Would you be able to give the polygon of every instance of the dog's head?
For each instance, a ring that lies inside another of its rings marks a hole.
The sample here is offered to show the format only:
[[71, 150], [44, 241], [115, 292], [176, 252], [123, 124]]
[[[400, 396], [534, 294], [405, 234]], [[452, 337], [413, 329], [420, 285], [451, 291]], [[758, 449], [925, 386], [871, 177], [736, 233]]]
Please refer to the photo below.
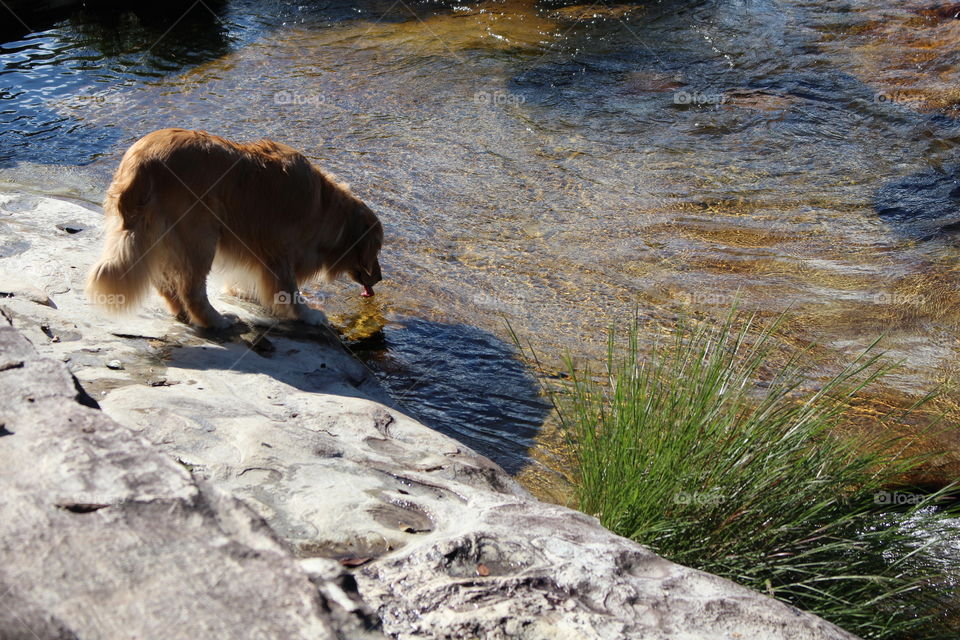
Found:
[[355, 220], [357, 224], [357, 236], [351, 268], [348, 273], [354, 281], [363, 286], [362, 296], [368, 297], [373, 295], [373, 286], [382, 280], [381, 270], [378, 257], [383, 241], [383, 227], [375, 214], [363, 202], [358, 202], [355, 212]]

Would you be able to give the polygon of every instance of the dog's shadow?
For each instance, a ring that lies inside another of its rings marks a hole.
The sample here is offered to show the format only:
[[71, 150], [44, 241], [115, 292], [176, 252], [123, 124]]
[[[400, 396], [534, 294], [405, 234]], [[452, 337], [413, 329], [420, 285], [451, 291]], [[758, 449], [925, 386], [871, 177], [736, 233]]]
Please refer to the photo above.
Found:
[[530, 461], [529, 451], [550, 411], [550, 404], [541, 397], [539, 383], [526, 365], [519, 359], [513, 346], [491, 333], [469, 325], [440, 323], [417, 318], [398, 318], [367, 339], [349, 345], [352, 351], [370, 368], [405, 412], [438, 431], [456, 439], [496, 462], [514, 476]]
[[230, 371], [239, 373], [268, 375], [299, 390], [352, 397], [370, 397], [385, 404], [397, 407], [378, 384], [373, 374], [349, 353], [334, 330], [329, 327], [307, 325], [290, 321], [236, 320], [229, 328], [218, 330], [188, 328], [189, 339], [172, 341], [163, 358], [164, 365], [181, 369]]
[[361, 340], [343, 341], [334, 329], [286, 322], [265, 326], [240, 321], [226, 331], [195, 331], [204, 343], [185, 345], [172, 350], [166, 360], [169, 366], [201, 370], [229, 370], [241, 373], [265, 374], [302, 391], [354, 397], [369, 397], [394, 408], [455, 439], [496, 462], [509, 473], [516, 474], [530, 461], [529, 450], [551, 408], [541, 396], [538, 381], [518, 358], [512, 345], [483, 330], [465, 325], [453, 325], [412, 318], [393, 320]]

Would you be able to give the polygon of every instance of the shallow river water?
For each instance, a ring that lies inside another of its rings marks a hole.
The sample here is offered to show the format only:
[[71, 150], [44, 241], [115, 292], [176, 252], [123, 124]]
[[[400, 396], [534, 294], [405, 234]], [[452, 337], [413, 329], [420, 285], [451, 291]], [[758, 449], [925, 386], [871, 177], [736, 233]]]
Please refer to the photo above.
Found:
[[[885, 332], [884, 347], [906, 365], [884, 393], [883, 403], [897, 404], [950, 378], [957, 368], [960, 293], [956, 228], [960, 226], [960, 20], [943, 4], [908, 1], [720, 0], [577, 5], [519, 0], [496, 2], [256, 2], [236, 0], [152, 13], [115, 11], [33, 15], [5, 25], [0, 60], [0, 184], [97, 202], [125, 147], [147, 131], [168, 126], [199, 128], [237, 139], [273, 138], [293, 145], [352, 185], [386, 222], [385, 280], [371, 301], [346, 284], [312, 292], [396, 396], [427, 423], [452, 434], [535, 483], [548, 452], [537, 437], [548, 414], [533, 376], [513, 358], [507, 323], [554, 367], [564, 352], [595, 363], [604, 352], [606, 327], [638, 313], [654, 333], [679, 315], [722, 316], [735, 300], [768, 316], [787, 311], [786, 338], [799, 346], [816, 340], [817, 366], [833, 369]], [[938, 407], [948, 414], [935, 442], [955, 448], [959, 393], [947, 390]]]

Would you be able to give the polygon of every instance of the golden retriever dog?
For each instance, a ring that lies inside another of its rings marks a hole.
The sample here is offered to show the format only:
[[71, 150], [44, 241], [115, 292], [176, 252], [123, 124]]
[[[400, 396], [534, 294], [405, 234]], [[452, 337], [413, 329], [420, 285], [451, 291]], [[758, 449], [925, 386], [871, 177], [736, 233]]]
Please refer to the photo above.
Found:
[[323, 313], [304, 304], [298, 285], [319, 276], [329, 281], [344, 273], [363, 286], [363, 296], [372, 295], [372, 287], [382, 279], [378, 256], [383, 240], [383, 228], [376, 215], [343, 184], [338, 183], [291, 147], [267, 140], [250, 143], [236, 143], [202, 131], [163, 129], [144, 136], [127, 150], [107, 192], [104, 208], [107, 226], [105, 246], [100, 261], [91, 270], [87, 284], [88, 299], [115, 312], [136, 307], [153, 285], [178, 319], [206, 328], [220, 329], [232, 323], [213, 308], [208, 300], [206, 281], [214, 262], [240, 274], [232, 292], [258, 300], [277, 316], [321, 325], [327, 321]]

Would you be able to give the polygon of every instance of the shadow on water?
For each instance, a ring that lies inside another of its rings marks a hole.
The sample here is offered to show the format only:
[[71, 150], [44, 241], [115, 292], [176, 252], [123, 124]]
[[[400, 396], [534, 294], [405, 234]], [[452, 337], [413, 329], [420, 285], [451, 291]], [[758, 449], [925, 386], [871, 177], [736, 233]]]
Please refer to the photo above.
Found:
[[529, 461], [528, 452], [550, 410], [549, 405], [540, 397], [538, 382], [518, 358], [513, 347], [490, 333], [472, 326], [443, 324], [415, 318], [402, 318], [387, 325], [371, 337], [352, 343], [351, 350], [371, 368], [403, 410], [430, 427], [463, 443], [491, 459], [512, 474], [518, 473]]
[[[538, 382], [516, 356], [511, 345], [480, 329], [464, 325], [452, 325], [404, 317], [388, 323], [364, 339], [347, 341], [348, 349], [367, 366], [348, 367], [335, 374], [322, 362], [295, 360], [295, 349], [282, 352], [275, 343], [279, 339], [313, 342], [339, 349], [340, 343], [331, 331], [285, 323], [266, 328], [239, 323], [226, 332], [195, 332], [200, 337], [223, 348], [196, 345], [175, 349], [165, 360], [166, 365], [190, 369], [222, 369], [248, 373], [264, 373], [300, 390], [351, 397], [374, 397], [488, 457], [514, 476], [531, 462], [529, 451], [551, 407], [540, 397]], [[390, 396], [385, 398], [369, 385], [371, 371]]]
[[[223, 15], [227, 3], [218, 0], [201, 3], [176, 2], [147, 5], [92, 3], [88, 6], [49, 10], [22, 10], [15, 2], [16, 20], [5, 6], [0, 51], [0, 165], [10, 165], [13, 160], [62, 164], [84, 164], [103, 151], [113, 148], [123, 135], [111, 126], [89, 127], [73, 121], [72, 113], [94, 103], [109, 106], [120, 88], [133, 84], [149, 83], [228, 53], [235, 42], [232, 26]], [[62, 139], [64, 131], [72, 132], [70, 145], [48, 144]]]
[[[56, 26], [64, 22], [89, 23], [96, 21], [107, 27], [115, 27], [131, 13], [146, 22], [161, 25], [165, 23], [168, 29], [179, 16], [187, 16], [200, 4], [191, 0], [175, 0], [154, 4], [135, 3], [122, 0], [92, 0], [88, 1], [62, 0], [41, 0], [37, 1], [9, 0], [1, 6], [0, 37], [7, 41]], [[209, 11], [215, 13], [221, 12], [227, 0], [205, 0]]]
[[[123, 110], [123, 89], [154, 84], [241, 48], [272, 30], [293, 26], [327, 26], [349, 20], [378, 19], [382, 22], [412, 19], [409, 10], [396, 9], [385, 0], [297, 3], [292, 0], [206, 0], [200, 3], [181, 0], [154, 4], [102, 0], [90, 2], [15, 2], [0, 5], [0, 167], [8, 167], [20, 162], [79, 165], [90, 163], [130, 139], [120, 123], [83, 123], [82, 113], [90, 107]], [[174, 117], [162, 126], [174, 126], [181, 123]]]

